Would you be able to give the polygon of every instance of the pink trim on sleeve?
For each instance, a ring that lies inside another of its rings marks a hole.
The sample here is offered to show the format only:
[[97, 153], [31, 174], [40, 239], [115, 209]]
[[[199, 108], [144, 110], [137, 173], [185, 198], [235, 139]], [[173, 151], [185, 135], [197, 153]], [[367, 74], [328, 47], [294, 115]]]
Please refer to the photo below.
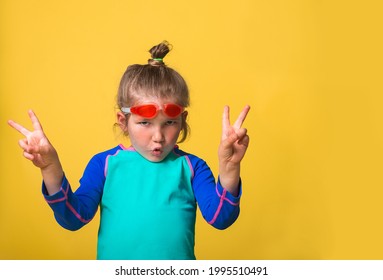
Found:
[[216, 220], [222, 208], [225, 196], [227, 191], [225, 190], [227, 189], [224, 189], [222, 195], [221, 197], [220, 195], [220, 202], [218, 206], [216, 211], [212, 220], [207, 223], [209, 224], [213, 224]]
[[185, 156], [186, 159], [191, 172], [191, 180], [193, 180], [194, 176], [194, 170], [189, 157], [187, 156]]
[[66, 200], [66, 197], [64, 197], [54, 200], [49, 200], [45, 199], [47, 203], [52, 204]]
[[68, 197], [69, 185], [67, 182], [66, 186], [66, 190], [65, 191], [62, 187], [60, 191], [65, 195], [63, 196], [65, 197], [54, 200], [52, 200], [50, 201], [46, 199], [47, 203], [51, 204], [64, 201], [66, 202], [66, 205], [69, 209], [81, 222], [86, 223], [90, 222], [92, 219], [92, 218], [87, 220], [81, 217], [81, 216], [68, 201]]
[[218, 190], [218, 184], [216, 187], [216, 192], [218, 196], [222, 198], [230, 204], [234, 206], [240, 205], [239, 204], [239, 202], [235, 203], [231, 201], [231, 200], [226, 197], [226, 193], [227, 191], [226, 189], [222, 189], [224, 190], [221, 196]]
[[[109, 155], [106, 157], [104, 171], [104, 175], [106, 178], [108, 167], [109, 158], [112, 156], [116, 156], [121, 150], [117, 150], [113, 155]], [[121, 149], [122, 148], [124, 147], [121, 147], [122, 144], [120, 144]]]
[[108, 164], [109, 159], [110, 155], [108, 155], [105, 160], [104, 173], [105, 178], [107, 174]]
[[119, 146], [122, 150], [135, 151], [134, 147], [133, 146], [129, 146], [128, 148], [123, 145], [124, 144], [119, 144]]
[[208, 224], [213, 224], [216, 220], [217, 219], [220, 212], [223, 206], [224, 201], [226, 201], [230, 204], [234, 206], [238, 206], [239, 204], [239, 202], [235, 203], [231, 201], [231, 200], [226, 197], [227, 190], [223, 188], [222, 196], [219, 192], [218, 189], [218, 185], [216, 185], [216, 192], [218, 197], [220, 197], [220, 202], [214, 215], [214, 216], [211, 221], [208, 222]]
[[68, 201], [66, 201], [66, 205], [69, 209], [81, 222], [86, 223], [90, 222], [92, 219], [93, 218], [86, 220], [81, 217], [81, 216], [73, 207]]
[[67, 194], [69, 189], [68, 182], [66, 185], [66, 191], [61, 187], [59, 192], [62, 192], [64, 196], [64, 197], [53, 200], [51, 200], [45, 199], [48, 204], [53, 204], [59, 202], [65, 201], [67, 198]]
[[186, 160], [191, 173], [191, 180], [193, 180], [194, 176], [194, 170], [190, 160], [189, 156], [185, 154], [183, 155], [181, 155], [176, 152], [176, 148], [178, 148], [178, 144], [177, 146], [176, 144], [173, 150], [173, 154], [174, 154], [178, 157], [184, 157]]

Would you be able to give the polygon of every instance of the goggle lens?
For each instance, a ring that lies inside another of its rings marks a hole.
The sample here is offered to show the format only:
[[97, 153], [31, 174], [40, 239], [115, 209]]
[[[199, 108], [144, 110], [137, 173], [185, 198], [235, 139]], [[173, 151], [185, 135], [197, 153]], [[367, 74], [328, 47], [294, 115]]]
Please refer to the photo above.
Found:
[[[132, 113], [140, 116], [145, 118], [149, 118], [149, 119], [153, 118], [157, 115], [159, 110], [161, 110], [157, 104], [143, 104], [145, 105], [132, 106], [134, 107], [126, 108], [121, 108], [121, 110], [125, 113]], [[179, 116], [183, 111], [184, 108], [176, 104], [169, 103], [171, 104], [164, 104], [162, 109], [165, 115], [171, 118], [175, 118]]]
[[157, 113], [157, 108], [153, 105], [143, 105], [139, 106], [131, 107], [131, 109], [130, 109], [132, 113], [146, 118], [153, 118]]
[[164, 113], [168, 116], [173, 118], [177, 117], [182, 113], [183, 109], [182, 107], [175, 104], [165, 104], [164, 107]]

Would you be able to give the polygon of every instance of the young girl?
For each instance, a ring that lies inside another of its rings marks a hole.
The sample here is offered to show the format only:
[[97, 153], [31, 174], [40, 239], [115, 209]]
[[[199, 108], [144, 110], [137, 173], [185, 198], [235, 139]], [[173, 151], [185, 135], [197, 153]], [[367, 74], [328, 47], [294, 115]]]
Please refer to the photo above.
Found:
[[77, 230], [91, 221], [100, 205], [100, 223], [98, 236], [97, 259], [195, 259], [194, 250], [195, 221], [197, 203], [206, 222], [219, 229], [226, 229], [238, 218], [241, 191], [240, 164], [250, 141], [245, 128], [240, 128], [250, 108], [246, 106], [232, 126], [229, 120], [229, 107], [224, 107], [222, 136], [218, 151], [219, 161], [219, 177], [216, 183], [210, 168], [204, 161], [196, 156], [180, 150], [176, 143], [184, 141], [188, 134], [188, 126], [186, 121], [188, 113], [185, 109], [189, 104], [189, 93], [186, 83], [179, 73], [164, 64], [163, 59], [170, 50], [166, 41], [150, 49], [151, 57], [146, 65], [132, 65], [128, 67], [121, 80], [117, 98], [118, 107], [117, 124], [130, 139], [131, 147], [121, 145], [95, 155], [88, 164], [81, 179], [79, 188], [73, 192], [61, 166], [57, 152], [44, 133], [39, 121], [33, 111], [28, 111], [33, 127], [33, 132], [10, 120], [10, 125], [26, 137], [18, 143], [24, 151], [24, 156], [41, 169], [43, 180], [43, 195], [54, 212], [57, 222], [63, 227], [69, 230]]

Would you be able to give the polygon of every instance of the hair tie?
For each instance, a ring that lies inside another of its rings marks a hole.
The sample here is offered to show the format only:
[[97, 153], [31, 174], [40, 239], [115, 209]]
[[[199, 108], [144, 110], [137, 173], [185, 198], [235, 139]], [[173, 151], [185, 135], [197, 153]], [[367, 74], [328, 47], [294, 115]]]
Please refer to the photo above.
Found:
[[159, 62], [163, 62], [163, 58], [152, 58], [152, 60], [159, 61]]

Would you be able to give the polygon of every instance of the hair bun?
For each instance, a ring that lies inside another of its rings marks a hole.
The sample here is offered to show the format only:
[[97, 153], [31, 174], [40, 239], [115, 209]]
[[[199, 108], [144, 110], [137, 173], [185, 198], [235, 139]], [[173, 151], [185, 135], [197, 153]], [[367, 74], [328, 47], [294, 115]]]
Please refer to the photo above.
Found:
[[151, 54], [151, 59], [148, 60], [148, 64], [154, 66], [164, 66], [165, 64], [163, 61], [163, 59], [171, 49], [173, 47], [167, 41], [163, 41], [163, 42], [157, 45], [152, 47], [149, 51]]

